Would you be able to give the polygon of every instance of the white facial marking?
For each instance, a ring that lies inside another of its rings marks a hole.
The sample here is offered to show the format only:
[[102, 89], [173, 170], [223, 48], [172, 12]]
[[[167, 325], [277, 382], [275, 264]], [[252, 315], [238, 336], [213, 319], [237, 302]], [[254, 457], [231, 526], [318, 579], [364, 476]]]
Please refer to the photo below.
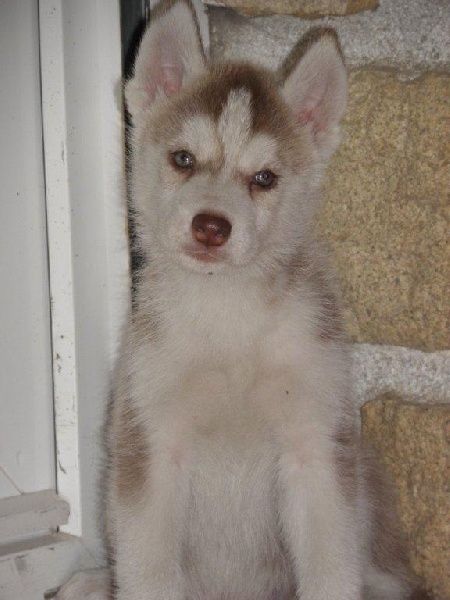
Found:
[[252, 119], [251, 108], [251, 92], [242, 88], [230, 90], [227, 101], [219, 121], [218, 130], [223, 147], [227, 165], [233, 167], [237, 164], [239, 157], [246, 146], [248, 142], [251, 130]]

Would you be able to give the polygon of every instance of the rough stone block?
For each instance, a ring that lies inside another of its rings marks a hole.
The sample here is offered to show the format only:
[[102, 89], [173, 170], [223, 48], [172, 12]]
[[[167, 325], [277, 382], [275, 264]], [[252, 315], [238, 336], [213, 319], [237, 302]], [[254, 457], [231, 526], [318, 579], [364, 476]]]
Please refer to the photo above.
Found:
[[450, 280], [449, 276], [450, 254], [449, 234], [450, 210], [449, 196], [450, 180], [450, 76], [429, 73], [415, 81], [401, 82], [393, 72], [362, 69], [350, 73], [349, 105], [344, 125], [344, 142], [331, 163], [326, 183], [326, 202], [321, 213], [319, 232], [331, 245], [341, 280], [344, 310], [350, 336], [353, 341], [411, 347], [426, 350], [442, 350], [450, 347]]
[[217, 5], [226, 6], [247, 15], [264, 15], [281, 14], [311, 18], [316, 18], [329, 15], [342, 16], [355, 13], [366, 10], [373, 10], [377, 8], [379, 3], [378, 0], [218, 0], [210, 3]]
[[365, 404], [361, 410], [363, 438], [377, 450], [381, 460], [395, 482], [398, 514], [410, 544], [410, 558], [413, 569], [425, 582], [428, 589], [436, 600], [449, 600], [450, 593], [450, 404], [423, 405], [415, 404], [387, 396]]

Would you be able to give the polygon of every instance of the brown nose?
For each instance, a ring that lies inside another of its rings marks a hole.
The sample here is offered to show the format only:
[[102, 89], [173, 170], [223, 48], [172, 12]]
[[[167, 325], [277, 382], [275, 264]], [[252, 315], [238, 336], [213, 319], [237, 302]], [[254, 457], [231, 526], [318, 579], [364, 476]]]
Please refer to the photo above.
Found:
[[232, 227], [231, 223], [223, 217], [218, 216], [206, 213], [202, 213], [195, 216], [192, 221], [192, 232], [194, 239], [208, 247], [209, 246], [221, 246], [227, 241], [230, 235]]

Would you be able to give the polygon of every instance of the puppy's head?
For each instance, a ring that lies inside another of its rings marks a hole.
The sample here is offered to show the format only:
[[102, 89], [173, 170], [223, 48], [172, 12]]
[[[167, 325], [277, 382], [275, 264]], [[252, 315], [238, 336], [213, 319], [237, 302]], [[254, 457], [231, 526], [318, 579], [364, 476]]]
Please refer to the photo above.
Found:
[[126, 85], [126, 99], [133, 123], [133, 196], [142, 248], [154, 261], [173, 264], [202, 273], [268, 265], [293, 254], [303, 236], [308, 237], [314, 216], [316, 194], [326, 162], [339, 142], [339, 122], [344, 112], [346, 95], [346, 73], [336, 36], [332, 30], [313, 30], [296, 46], [279, 71], [274, 73], [246, 64], [210, 64], [204, 52], [194, 4], [189, 0], [168, 0], [159, 5], [143, 38], [137, 58], [133, 77]]

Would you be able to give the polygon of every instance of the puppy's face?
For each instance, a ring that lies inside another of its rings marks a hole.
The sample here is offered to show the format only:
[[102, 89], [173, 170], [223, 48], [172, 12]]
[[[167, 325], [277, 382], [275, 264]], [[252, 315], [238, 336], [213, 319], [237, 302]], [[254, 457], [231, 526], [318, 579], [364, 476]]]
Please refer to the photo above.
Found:
[[[127, 98], [135, 129], [133, 139], [133, 188], [143, 250], [155, 260], [202, 273], [225, 271], [250, 266], [260, 268], [290, 254], [311, 227], [315, 193], [327, 155], [335, 143], [337, 135], [333, 128], [342, 111], [341, 106], [330, 111], [329, 84], [338, 68], [345, 74], [335, 39], [328, 33], [320, 43], [320, 36], [312, 43], [316, 56], [311, 65], [311, 50], [301, 61], [304, 66], [301, 72], [289, 63], [284, 72], [276, 74], [244, 64], [209, 64], [204, 57], [192, 3], [187, 0], [170, 1], [160, 6], [160, 12], [144, 37], [136, 64], [134, 77], [127, 85]], [[310, 85], [297, 96], [298, 80]], [[326, 65], [325, 78], [316, 74], [320, 63]]]
[[148, 123], [146, 134], [140, 138], [141, 150], [137, 167], [141, 183], [142, 202], [145, 208], [145, 226], [152, 229], [152, 249], [165, 254], [188, 269], [209, 272], [269, 261], [292, 243], [293, 220], [297, 221], [306, 172], [311, 176], [313, 150], [306, 136], [296, 127], [286, 106], [269, 74], [246, 66], [215, 66], [201, 79], [155, 111]]

